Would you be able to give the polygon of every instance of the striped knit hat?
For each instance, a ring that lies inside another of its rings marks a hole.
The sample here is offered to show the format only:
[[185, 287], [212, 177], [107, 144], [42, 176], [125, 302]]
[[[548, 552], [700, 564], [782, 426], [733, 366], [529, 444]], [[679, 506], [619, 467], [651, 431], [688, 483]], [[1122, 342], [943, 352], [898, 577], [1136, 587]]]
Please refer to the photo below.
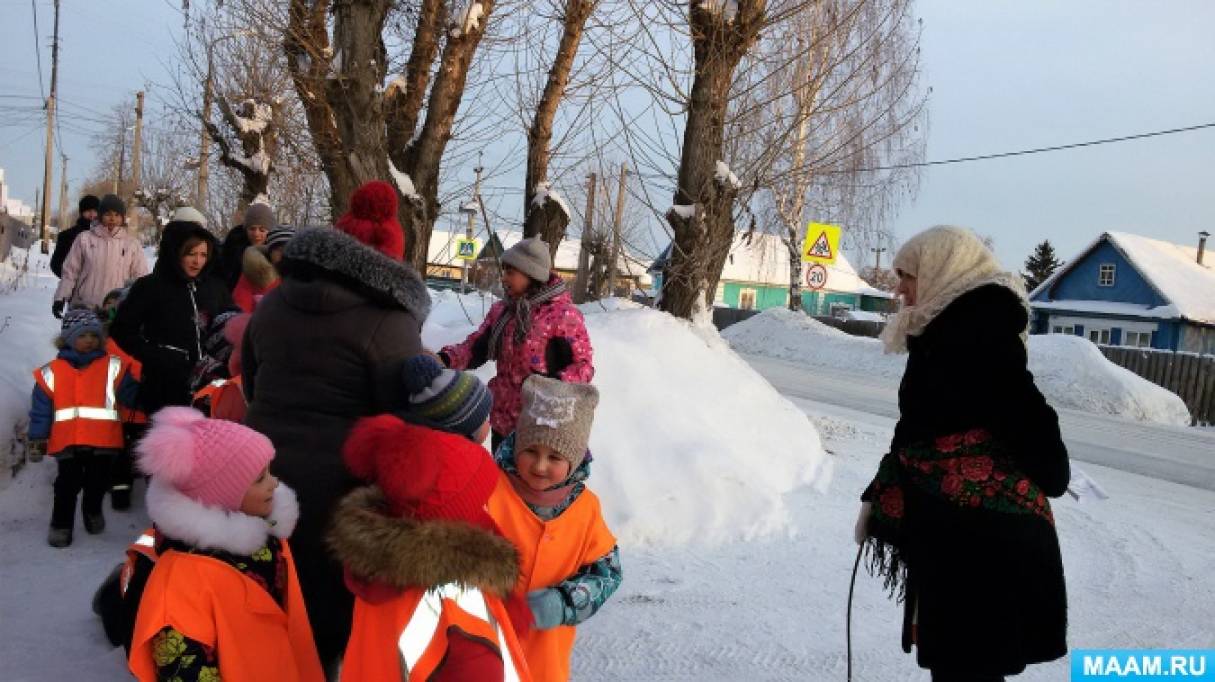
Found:
[[470, 373], [443, 368], [434, 358], [428, 355], [419, 355], [407, 360], [404, 369], [404, 382], [409, 395], [410, 412], [413, 417], [439, 430], [463, 435], [472, 440], [488, 420], [492, 404], [491, 394], [478, 378]]
[[261, 245], [267, 254], [276, 247], [283, 247], [296, 234], [296, 230], [290, 226], [280, 226], [269, 230], [266, 241]]

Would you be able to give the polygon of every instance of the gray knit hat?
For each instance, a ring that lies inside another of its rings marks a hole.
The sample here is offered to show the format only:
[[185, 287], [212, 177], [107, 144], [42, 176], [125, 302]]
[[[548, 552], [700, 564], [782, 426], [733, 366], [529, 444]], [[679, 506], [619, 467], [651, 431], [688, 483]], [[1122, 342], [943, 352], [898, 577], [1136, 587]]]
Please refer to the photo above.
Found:
[[522, 410], [516, 426], [516, 453], [537, 444], [547, 445], [570, 463], [571, 471], [579, 467], [587, 453], [594, 412], [599, 400], [599, 391], [593, 385], [567, 383], [534, 374], [524, 382], [522, 389]]
[[552, 267], [552, 260], [549, 250], [549, 245], [538, 237], [532, 237], [521, 241], [505, 251], [501, 258], [502, 264], [510, 266], [521, 272], [533, 280], [543, 283], [547, 283], [551, 275]]
[[268, 230], [277, 227], [273, 210], [269, 205], [262, 203], [252, 203], [246, 209], [244, 214], [243, 225], [247, 228], [254, 225], [262, 226]]

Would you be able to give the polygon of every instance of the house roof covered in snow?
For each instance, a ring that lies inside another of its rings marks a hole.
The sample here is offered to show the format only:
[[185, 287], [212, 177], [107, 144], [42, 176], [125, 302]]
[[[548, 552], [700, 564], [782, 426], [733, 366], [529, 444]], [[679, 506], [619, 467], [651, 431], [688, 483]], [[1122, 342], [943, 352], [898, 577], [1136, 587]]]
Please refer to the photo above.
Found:
[[[1031, 294], [1031, 298], [1043, 292], [1047, 292], [1069, 272], [1080, 263], [1100, 244], [1108, 241], [1140, 274], [1169, 305], [1155, 307], [1148, 316], [1157, 317], [1180, 318], [1206, 324], [1215, 324], [1215, 268], [1209, 260], [1203, 264], [1197, 263], [1197, 247], [1176, 244], [1139, 235], [1121, 232], [1105, 232], [1090, 244], [1076, 257], [1046, 280]], [[1057, 301], [1052, 303], [1075, 311], [1077, 303]], [[1034, 301], [1034, 307], [1043, 307], [1042, 302]]]
[[[457, 241], [465, 235], [464, 231], [432, 230], [428, 250], [428, 263], [436, 265], [458, 265], [462, 262], [456, 257]], [[559, 244], [553, 265], [555, 270], [577, 271], [581, 245], [579, 240], [566, 238]], [[646, 263], [623, 248], [617, 270], [620, 274], [631, 277], [640, 277], [648, 272]], [[498, 230], [497, 235], [507, 249], [523, 239], [522, 232], [513, 230]], [[488, 242], [483, 231], [477, 236], [483, 247]]]
[[[721, 275], [721, 281], [754, 283], [773, 286], [788, 287], [790, 283], [790, 270], [789, 251], [779, 236], [773, 234], [736, 232]], [[892, 298], [892, 294], [875, 288], [861, 278], [843, 253], [839, 253], [835, 263], [826, 267], [828, 275], [825, 289], [833, 292], [858, 294], [875, 297]], [[669, 254], [669, 247], [653, 266], [661, 267]]]

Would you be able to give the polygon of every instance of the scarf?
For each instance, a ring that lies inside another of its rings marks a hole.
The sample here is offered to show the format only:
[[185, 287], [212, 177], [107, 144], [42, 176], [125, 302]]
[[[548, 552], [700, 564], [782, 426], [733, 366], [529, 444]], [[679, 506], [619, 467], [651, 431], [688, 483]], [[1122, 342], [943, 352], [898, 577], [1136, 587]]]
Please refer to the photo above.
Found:
[[1040, 488], [1025, 475], [1018, 471], [1007, 450], [984, 429], [976, 429], [940, 437], [929, 443], [913, 445], [883, 457], [876, 476], [864, 497], [873, 503], [867, 525], [869, 537], [866, 541], [870, 573], [884, 576], [886, 588], [902, 601], [906, 584], [905, 554], [909, 538], [904, 531], [906, 492], [911, 489], [946, 503], [960, 511], [978, 509], [1004, 514], [1038, 517], [1053, 526], [1054, 521], [1049, 502]]
[[[887, 324], [880, 336], [886, 353], [903, 353], [907, 351], [907, 337], [920, 335], [935, 318], [959, 297], [982, 286], [996, 283], [1016, 293], [1028, 312], [1029, 306], [1023, 282], [1019, 275], [1005, 271], [987, 247], [970, 230], [949, 226], [937, 226], [914, 236], [900, 249], [893, 262], [893, 268], [916, 278], [916, 304], [905, 305]], [[1027, 333], [1022, 331], [1022, 340], [1026, 341]]]
[[502, 336], [508, 322], [512, 319], [516, 320], [513, 337], [516, 345], [523, 343], [531, 329], [533, 309], [558, 297], [568, 291], [565, 282], [558, 277], [530, 295], [506, 299], [504, 311], [495, 322], [491, 331], [490, 340], [491, 358], [498, 360], [502, 347]]

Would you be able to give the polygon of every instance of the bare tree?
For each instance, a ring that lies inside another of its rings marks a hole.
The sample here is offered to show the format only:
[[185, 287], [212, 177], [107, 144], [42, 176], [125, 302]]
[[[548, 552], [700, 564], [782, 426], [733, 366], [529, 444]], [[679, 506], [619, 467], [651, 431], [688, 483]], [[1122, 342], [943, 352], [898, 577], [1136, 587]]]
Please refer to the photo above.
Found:
[[136, 204], [146, 210], [152, 219], [151, 228], [142, 231], [146, 243], [159, 243], [161, 231], [176, 208], [189, 204], [191, 176], [187, 169], [185, 148], [182, 143], [182, 133], [172, 127], [168, 120], [157, 125], [145, 127], [141, 179], [141, 186], [135, 189], [133, 193]]

